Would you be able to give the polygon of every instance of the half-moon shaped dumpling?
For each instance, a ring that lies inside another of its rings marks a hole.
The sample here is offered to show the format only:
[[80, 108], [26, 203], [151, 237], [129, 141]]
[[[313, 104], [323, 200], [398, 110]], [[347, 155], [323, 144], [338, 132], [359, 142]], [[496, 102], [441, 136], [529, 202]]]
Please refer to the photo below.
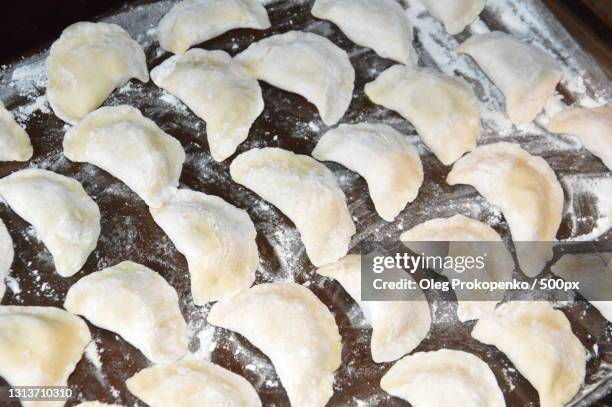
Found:
[[[443, 218], [433, 219], [420, 224], [405, 232], [400, 236], [400, 240], [408, 247], [416, 253], [420, 253], [422, 248], [417, 242], [449, 242], [448, 252], [441, 253], [442, 257], [449, 255], [455, 258], [465, 254], [474, 257], [486, 254], [485, 268], [466, 269], [461, 274], [452, 269], [439, 270], [445, 276], [450, 280], [455, 279], [466, 281], [491, 281], [499, 282], [511, 280], [514, 263], [499, 234], [491, 227], [479, 221], [460, 215], [455, 215], [449, 218]], [[462, 292], [456, 289], [458, 302], [457, 315], [459, 320], [463, 322], [478, 318], [491, 312], [499, 301], [503, 299], [504, 291], [500, 290], [485, 292], [480, 295], [473, 291]], [[474, 245], [463, 245], [456, 242], [474, 242]]]
[[0, 218], [0, 301], [1, 301], [5, 292], [5, 285], [4, 281], [6, 276], [7, 276], [13, 261], [14, 257], [14, 249], [12, 240], [4, 224]]
[[564, 198], [562, 188], [552, 169], [543, 158], [531, 155], [516, 144], [501, 142], [479, 147], [455, 163], [447, 178], [449, 185], [468, 184], [476, 188], [480, 194], [501, 210], [508, 223], [517, 252], [519, 263], [524, 273], [531, 277], [538, 275], [547, 261], [552, 257], [552, 243], [542, 243], [555, 241], [557, 231], [561, 222]]
[[293, 283], [259, 284], [240, 293], [230, 300], [216, 303], [212, 308], [208, 316], [209, 323], [241, 334], [270, 358], [293, 406], [310, 407], [324, 407], [333, 394], [334, 371], [338, 368], [341, 362], [341, 339], [334, 317], [322, 302], [308, 289]]
[[539, 392], [540, 407], [562, 407], [575, 395], [580, 388], [585, 376], [586, 353], [579, 339], [573, 334], [569, 321], [561, 311], [554, 310], [549, 303], [541, 301], [511, 302], [502, 304], [491, 314], [479, 320], [472, 331], [472, 336], [483, 343], [495, 346], [506, 355], [518, 370], [533, 386]]
[[81, 122], [66, 133], [63, 143], [64, 153], [67, 158], [73, 161], [91, 163], [101, 168], [122, 181], [142, 198], [149, 207], [160, 207], [173, 197], [176, 192], [185, 157], [185, 153], [179, 141], [164, 132], [151, 120], [143, 116], [139, 110], [131, 106], [121, 105], [122, 106], [103, 107], [87, 115]]
[[0, 161], [27, 161], [33, 156], [33, 149], [28, 134], [16, 122], [12, 114], [6, 109], [0, 100]]
[[455, 242], [473, 241], [488, 242], [496, 242], [502, 240], [499, 234], [492, 228], [488, 225], [477, 220], [458, 214], [448, 218], [442, 218], [432, 219], [417, 225], [403, 233], [400, 237], [401, 242], [434, 242], [438, 241]]
[[342, 124], [338, 128], [328, 131], [319, 141], [312, 153], [313, 157], [321, 161], [332, 161], [337, 162], [358, 173], [366, 179], [371, 197], [377, 211], [382, 218], [390, 222], [406, 207], [407, 203], [412, 201], [416, 198], [424, 177], [421, 160], [415, 147], [410, 143], [406, 137], [388, 125], [380, 124], [361, 123], [353, 125]]
[[430, 406], [506, 407], [503, 394], [492, 371], [486, 363], [473, 354], [457, 350], [443, 349], [437, 351], [425, 352], [419, 352], [405, 357], [393, 365], [382, 378], [380, 384], [382, 389], [392, 395], [405, 400], [415, 407]]
[[346, 52], [324, 37], [311, 33], [295, 31], [291, 31], [286, 33], [274, 35], [252, 44], [244, 51], [236, 56], [237, 60], [245, 66], [251, 75], [281, 89], [301, 95], [316, 106], [324, 123], [328, 125], [336, 124], [342, 117], [351, 103], [354, 86], [355, 73]]
[[333, 174], [327, 167], [308, 156], [295, 154], [289, 151], [278, 148], [251, 149], [239, 155], [230, 165], [230, 174], [234, 181], [250, 189], [282, 211], [296, 226], [300, 234], [308, 256], [313, 264], [318, 267], [336, 261], [346, 255], [351, 238], [356, 230], [347, 206], [344, 194], [338, 185]]
[[389, 58], [408, 65], [416, 65], [418, 57], [412, 45], [413, 37], [413, 28], [400, 4], [394, 0], [316, 0], [311, 13], [318, 18], [328, 20], [339, 26], [343, 33], [356, 44], [373, 49], [376, 53], [385, 58]]
[[210, 362], [209, 361], [182, 361], [170, 364], [154, 366], [143, 369], [127, 380], [126, 384], [130, 392], [151, 407], [203, 407], [208, 406], [261, 407], [261, 402], [258, 395], [250, 383], [241, 376]]
[[557, 85], [563, 76], [562, 70], [558, 63], [547, 53], [531, 45], [522, 42], [510, 35], [500, 32], [491, 32], [473, 36], [466, 41], [457, 48], [457, 52], [469, 54], [504, 94], [506, 99], [506, 107], [510, 120], [517, 125], [531, 123], [543, 109], [547, 101], [553, 94]]
[[266, 10], [258, 0], [183, 0], [175, 5], [160, 21], [157, 29], [159, 41], [162, 48], [176, 54], [182, 54], [195, 44], [201, 43], [218, 36], [228, 31], [239, 28], [268, 29], [271, 25]]
[[367, 321], [373, 327], [371, 342], [372, 359], [377, 363], [388, 362], [395, 360], [412, 351], [427, 335], [431, 326], [431, 314], [427, 301], [422, 293], [423, 301], [361, 301], [361, 255], [348, 255], [337, 262], [318, 269], [317, 273], [330, 278], [336, 279], [348, 293], [359, 305]]
[[191, 49], [184, 54], [171, 57], [151, 71], [151, 78], [155, 84], [181, 99], [196, 115], [206, 121], [206, 131], [212, 157], [217, 161], [223, 161], [234, 153], [239, 144], [246, 140], [251, 125], [264, 109], [264, 105], [261, 89], [257, 80], [249, 76], [245, 69], [228, 54], [222, 51], [207, 51], [199, 49]]
[[101, 229], [100, 222], [100, 212], [98, 206], [87, 194], [80, 183], [73, 179], [50, 171], [38, 169], [24, 169], [0, 179], [0, 197], [21, 217], [34, 226], [37, 234], [54, 258], [55, 268], [62, 277], [69, 277], [78, 272], [96, 246]]
[[450, 165], [465, 153], [474, 149], [480, 133], [480, 114], [479, 103], [470, 87], [461, 79], [448, 76], [428, 68], [417, 69], [401, 65], [396, 65], [381, 73], [377, 79], [365, 85], [365, 93], [375, 103], [397, 112], [412, 123], [427, 146], [443, 164]]
[[150, 360], [155, 363], [168, 363], [179, 359], [187, 352], [186, 324], [179, 307], [177, 293], [160, 275], [145, 266], [129, 261], [125, 261], [116, 265], [83, 277], [69, 289], [64, 304], [65, 309], [74, 314], [82, 315], [95, 325], [119, 334], [128, 342], [140, 350]]
[[79, 404], [74, 407], [123, 407], [123, 406], [116, 404], [109, 404], [97, 401], [87, 401]]
[[[63, 310], [53, 307], [25, 306], [0, 306], [0, 376], [12, 386], [67, 386], [68, 378], [75, 368], [91, 338], [87, 325], [82, 319]], [[23, 407], [63, 407], [66, 401], [22, 401]]]
[[47, 61], [47, 97], [54, 112], [59, 118], [74, 125], [87, 114], [100, 106], [104, 102], [114, 89], [121, 86], [133, 77], [145, 83], [149, 79], [144, 51], [137, 42], [133, 40], [125, 30], [118, 25], [103, 23], [79, 22], [70, 26], [63, 31], [60, 37], [51, 47]]
[[569, 134], [576, 137], [584, 146], [588, 150], [601, 159], [608, 169], [612, 170], [612, 107], [600, 107], [591, 109], [583, 108], [573, 108], [564, 110], [556, 114], [548, 124], [548, 130], [554, 133], [560, 133]]
[[483, 10], [485, 6], [486, 0], [422, 0], [431, 15], [440, 20], [444, 25], [448, 33], [452, 35], [461, 33], [465, 27], [473, 22]]
[[226, 299], [251, 286], [255, 279], [255, 273], [259, 261], [255, 227], [247, 212], [232, 205], [218, 197], [181, 188], [171, 201], [164, 207], [150, 210], [154, 220], [172, 240], [178, 250], [186, 256], [191, 278], [191, 289], [194, 301], [198, 305], [203, 305], [208, 302]]
[[575, 282], [579, 282], [579, 291], [595, 308], [599, 310], [603, 317], [612, 322], [612, 300], [606, 301], [612, 292], [612, 253], [580, 253], [578, 254], [564, 254], [551, 268], [551, 272], [560, 277], [568, 281]]

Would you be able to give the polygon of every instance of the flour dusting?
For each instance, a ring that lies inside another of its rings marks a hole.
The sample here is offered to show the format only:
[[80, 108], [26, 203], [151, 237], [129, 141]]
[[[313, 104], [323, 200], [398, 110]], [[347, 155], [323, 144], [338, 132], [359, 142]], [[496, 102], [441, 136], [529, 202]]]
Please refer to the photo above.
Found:
[[[460, 35], [450, 36], [439, 21], [430, 15], [420, 0], [401, 0], [415, 33], [415, 46], [422, 66], [432, 67], [446, 74], [463, 78], [475, 91], [481, 106], [482, 130], [479, 145], [503, 141], [519, 143], [531, 153], [544, 157], [551, 165], [564, 188], [566, 233], [562, 240], [594, 240], [609, 233], [612, 222], [612, 175], [575, 138], [551, 134], [545, 129], [552, 116], [569, 106], [564, 92], [556, 92], [533, 124], [516, 127], [506, 117], [504, 96], [469, 56], [456, 53], [455, 48], [470, 36], [492, 31], [488, 24], [493, 18], [495, 26], [545, 50], [560, 62], [565, 72], [562, 87], [572, 98], [571, 106], [594, 107], [612, 104], [612, 92], [605, 76], [537, 0], [488, 0], [485, 12]], [[206, 320], [211, 304], [199, 308], [191, 300], [185, 260], [149, 219], [147, 209], [126, 185], [92, 165], [71, 163], [62, 155], [61, 140], [70, 126], [56, 121], [46, 97], [45, 51], [0, 67], [0, 99], [26, 130], [44, 126], [41, 140], [32, 140], [40, 151], [25, 167], [45, 168], [77, 178], [101, 207], [114, 209], [103, 212], [103, 231], [89, 266], [94, 271], [128, 259], [143, 262], [159, 272], [181, 293], [181, 307], [188, 325], [189, 352], [186, 359], [215, 361], [219, 354], [232, 361], [259, 392], [276, 393], [283, 387], [269, 359], [239, 335], [209, 325]], [[132, 104], [160, 125], [164, 131], [180, 139], [187, 156], [180, 185], [219, 195], [249, 212], [256, 225], [261, 253], [256, 283], [295, 281], [321, 293], [333, 283], [314, 274], [296, 228], [278, 209], [231, 181], [226, 163], [216, 163], [209, 154], [204, 124], [179, 99], [147, 82], [129, 81], [109, 97], [105, 105]], [[351, 246], [365, 240], [396, 240], [401, 232], [427, 220], [461, 213], [488, 223], [508, 239], [510, 234], [501, 212], [468, 186], [449, 187], [442, 179], [428, 180], [428, 170], [440, 172], [441, 165], [431, 154], [409, 122], [377, 105], [363, 110], [350, 109], [342, 122], [368, 121], [389, 124], [401, 132], [415, 145], [424, 163], [426, 178], [417, 198], [391, 223], [382, 222], [375, 212], [361, 176], [328, 162], [347, 198], [358, 231]], [[264, 131], [255, 129], [238, 151], [267, 146], [285, 146], [289, 140], [308, 154], [328, 127], [315, 115], [292, 109], [292, 96], [263, 85], [264, 98], [274, 98], [257, 121], [270, 124]], [[334, 38], [347, 52], [360, 77], [372, 82], [391, 63], [337, 35], [337, 26], [310, 16], [311, 0], [260, 0], [273, 18], [276, 32], [303, 30]], [[22, 304], [24, 295], [35, 297], [38, 303], [61, 305], [70, 284], [52, 279], [53, 259], [31, 227], [9, 229], [14, 238], [37, 251], [34, 258], [18, 259], [29, 273], [27, 280], [11, 271], [6, 280], [8, 296], [13, 303]], [[123, 26], [144, 49], [151, 69], [169, 55], [157, 43], [157, 23], [176, 1], [153, 1], [121, 11], [102, 20]], [[355, 349], [367, 350], [371, 331], [357, 304], [339, 294], [332, 301], [347, 302], [341, 310], [333, 308], [337, 321], [344, 323]], [[93, 368], [95, 377], [118, 402], [127, 402], [125, 391], [112, 386], [107, 379], [116, 373], [99, 357], [109, 345], [97, 339], [88, 346], [84, 355]], [[336, 393], [350, 388], [354, 377], [379, 377], [384, 365], [357, 366], [349, 358], [337, 372]], [[457, 322], [455, 305], [431, 302], [435, 333], [466, 328]], [[333, 404], [366, 407], [391, 402], [385, 393], [367, 393]], [[586, 396], [610, 379], [611, 366], [603, 362], [580, 394]], [[254, 35], [227, 33], [223, 48], [233, 55], [248, 46]], [[514, 392], [519, 374], [510, 365], [500, 371], [504, 386]], [[355, 88], [354, 103], [366, 100], [362, 85]], [[124, 366], [134, 368], [133, 350], [125, 354]], [[143, 245], [143, 234], [159, 237]], [[601, 354], [602, 348], [593, 345], [593, 355]], [[0, 206], [3, 217], [10, 210]]]

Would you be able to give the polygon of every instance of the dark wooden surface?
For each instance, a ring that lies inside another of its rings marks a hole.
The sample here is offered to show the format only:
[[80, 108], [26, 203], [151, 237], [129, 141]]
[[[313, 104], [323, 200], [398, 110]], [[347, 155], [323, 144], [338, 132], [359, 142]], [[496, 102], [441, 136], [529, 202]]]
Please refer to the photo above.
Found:
[[[13, 274], [23, 277], [20, 282], [24, 301], [31, 305], [60, 305], [67, 289], [82, 276], [101, 268], [101, 264], [112, 264], [129, 259], [146, 265], [161, 273], [180, 294], [184, 315], [191, 315], [195, 309], [190, 298], [185, 259], [173, 249], [167, 238], [153, 222], [144, 204], [120, 182], [104, 172], [86, 164], [72, 163], [58, 159], [54, 170], [83, 181], [85, 189], [98, 203], [103, 214], [102, 236], [98, 248], [88, 261], [82, 272], [70, 279], [59, 278], [47, 258], [35, 256], [46, 251], [43, 244], [26, 236], [27, 224], [6, 207], [0, 206], [0, 214], [14, 237], [17, 255]], [[142, 110], [145, 116], [153, 118], [164, 130], [181, 141], [191, 159], [184, 167], [180, 185], [216, 195], [248, 210], [258, 229], [258, 245], [265, 269], [280, 273], [283, 260], [276, 252], [275, 231], [292, 229], [291, 223], [275, 210], [259, 211], [257, 197], [236, 186], [228, 187], [228, 163], [211, 163], [207, 156], [207, 146], [202, 132], [194, 132], [192, 124], [199, 120], [189, 113], [178, 114], [159, 102], [160, 90], [151, 83], [141, 84], [134, 81], [132, 91], [114, 94], [108, 104], [130, 103]], [[356, 398], [363, 399], [382, 394], [377, 384], [391, 364], [373, 365], [369, 353], [369, 330], [355, 326], [350, 313], [353, 303], [337, 283], [319, 278], [301, 253], [295, 263], [302, 265], [295, 274], [299, 283], [309, 282], [311, 290], [334, 312], [343, 338], [343, 364], [336, 374], [337, 391], [329, 405], [334, 407], [347, 407]], [[24, 0], [4, 5], [4, 14], [0, 18], [0, 34], [7, 38], [0, 50], [0, 63], [27, 53], [29, 49], [49, 44], [70, 23], [81, 20], [92, 20], [99, 14], [121, 8], [127, 1], [67, 0], [39, 1]], [[110, 332], [89, 325], [95, 340], [106, 351], [101, 355], [105, 384], [97, 379], [98, 372], [85, 357], [80, 361], [69, 383], [83, 398], [134, 405], [135, 399], [125, 389], [125, 379], [149, 364], [138, 351]], [[276, 145], [303, 154], [309, 154], [318, 136], [317, 132], [303, 131], [304, 123], [318, 120], [314, 107], [298, 97], [262, 83], [267, 112], [257, 120], [247, 141], [240, 147], [239, 152], [265, 145]], [[438, 325], [416, 351], [436, 350], [442, 346], [471, 352], [479, 356], [492, 367], [504, 392], [508, 406], [523, 406], [537, 398], [535, 391], [523, 377], [517, 374], [511, 375], [513, 388], [503, 372], [510, 363], [502, 353], [475, 341], [468, 335], [474, 323], [461, 324], [452, 321], [454, 325]], [[261, 377], [247, 369], [241, 354], [265, 361], [265, 357], [244, 338], [219, 337], [211, 360], [245, 377], [255, 385], [265, 406], [287, 407], [287, 399], [281, 388], [256, 383]], [[286, 10], [278, 9], [270, 13], [274, 28], [269, 32], [238, 31], [218, 38], [205, 45], [235, 53], [254, 41], [275, 32], [303, 28], [312, 20], [304, 8], [293, 7]], [[50, 113], [34, 115], [27, 123], [27, 130], [32, 136], [36, 157], [60, 157], [64, 124]], [[418, 199], [408, 208], [414, 222], [435, 202], [443, 202], [454, 191], [443, 183], [447, 172], [430, 154], [422, 158], [429, 178]], [[357, 92], [346, 121], [356, 121], [375, 116], [379, 109], [368, 101], [362, 91], [364, 83], [375, 79], [369, 68], [375, 65], [381, 69], [391, 64], [370, 52], [353, 57], [357, 72]], [[605, 344], [609, 325], [590, 307], [586, 310], [579, 306], [564, 310], [581, 341], [590, 349], [596, 342]], [[355, 180], [355, 185], [345, 191], [352, 213], [356, 214], [358, 227], [362, 230], [377, 220], [362, 180], [332, 164], [333, 170]], [[57, 295], [36, 297], [37, 285], [28, 274], [35, 268]], [[574, 159], [580, 164], [575, 166], [597, 174], [603, 165], [588, 154]], [[582, 28], [592, 27], [591, 38], [599, 38], [599, 49], [609, 48], [609, 29], [601, 31], [587, 21]], [[560, 175], [575, 167], [567, 163], [567, 156], [546, 156]], [[331, 29], [330, 37], [336, 44], [350, 51], [358, 49], [335, 28]], [[402, 400], [382, 395], [377, 399], [379, 406], [407, 406]], [[158, 55], [150, 48], [147, 58], [151, 68], [167, 58], [167, 54]], [[27, 163], [0, 166], [0, 176], [25, 167]], [[571, 226], [567, 219], [558, 234], [560, 239], [569, 238]], [[603, 361], [591, 359], [588, 366], [590, 376], [601, 367]], [[565, 7], [561, 1], [546, 0], [557, 13]], [[22, 304], [9, 292], [2, 304]], [[477, 201], [478, 195], [466, 189], [466, 201]], [[108, 393], [109, 384], [120, 392], [119, 400]], [[268, 282], [269, 274], [259, 274], [257, 282]], [[607, 345], [599, 348], [604, 355], [611, 354]], [[500, 233], [507, 233], [502, 222], [497, 228]], [[272, 370], [265, 379], [277, 380]], [[398, 118], [393, 113], [387, 112], [385, 118]], [[607, 405], [607, 400], [600, 400], [596, 405]], [[277, 142], [270, 135], [280, 135]]]
[[600, 63], [604, 69], [608, 77], [612, 79], [612, 0], [542, 0], [552, 12], [583, 48], [593, 55]]

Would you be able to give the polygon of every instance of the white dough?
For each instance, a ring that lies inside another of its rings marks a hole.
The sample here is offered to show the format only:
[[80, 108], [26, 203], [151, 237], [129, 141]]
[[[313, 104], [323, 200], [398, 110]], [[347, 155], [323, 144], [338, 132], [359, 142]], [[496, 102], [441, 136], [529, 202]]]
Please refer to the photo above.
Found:
[[443, 23], [448, 33], [452, 35], [461, 33], [467, 26], [473, 22], [484, 9], [486, 0], [421, 0], [431, 14]]
[[576, 137], [584, 146], [588, 150], [602, 160], [609, 170], [612, 170], [612, 107], [599, 107], [590, 109], [584, 108], [572, 108], [564, 110], [556, 114], [548, 124], [548, 130], [554, 133], [560, 133], [569, 134]]
[[400, 239], [403, 242], [428, 242], [442, 241], [453, 242], [473, 241], [478, 242], [496, 242], [502, 240], [499, 234], [492, 228], [488, 225], [477, 220], [458, 214], [448, 218], [440, 218], [432, 219], [417, 225], [401, 234]]
[[373, 102], [395, 111], [411, 122], [426, 145], [444, 165], [450, 165], [465, 153], [474, 149], [480, 133], [480, 110], [478, 101], [471, 89], [464, 80], [448, 76], [428, 68], [412, 68], [397, 64], [381, 73], [375, 81], [366, 84], [365, 93]]
[[258, 395], [250, 383], [241, 376], [210, 362], [204, 361], [181, 361], [171, 364], [154, 366], [143, 369], [127, 380], [126, 384], [130, 392], [151, 407], [205, 407], [209, 406], [230, 407], [261, 407], [261, 402]]
[[65, 309], [74, 314], [82, 315], [93, 324], [121, 335], [125, 340], [140, 350], [150, 360], [155, 363], [167, 363], [180, 359], [187, 351], [186, 323], [179, 309], [177, 292], [156, 272], [142, 265], [127, 260], [116, 265], [83, 277], [69, 289], [64, 304]]
[[580, 341], [573, 333], [567, 317], [560, 311], [553, 309], [549, 303], [540, 301], [514, 302], [502, 304], [491, 314], [479, 320], [472, 331], [472, 336], [483, 343], [495, 346], [506, 355], [517, 369], [533, 386], [539, 392], [540, 407], [562, 407], [579, 391], [585, 377], [586, 353]]
[[360, 255], [348, 255], [337, 262], [318, 269], [317, 273], [337, 280], [348, 293], [359, 305], [368, 323], [372, 326], [371, 351], [373, 360], [377, 363], [388, 362], [395, 360], [410, 352], [419, 345], [422, 340], [427, 336], [431, 326], [431, 314], [429, 306], [422, 292], [418, 294], [424, 301], [361, 301], [361, 260]]
[[249, 287], [253, 284], [259, 261], [255, 227], [247, 212], [232, 205], [218, 197], [181, 188], [172, 200], [165, 207], [150, 210], [154, 220], [170, 238], [181, 253], [186, 256], [191, 278], [191, 290], [195, 304], [202, 305], [208, 302], [226, 299]]
[[34, 227], [38, 236], [43, 242], [53, 257], [56, 270], [61, 277], [69, 277], [78, 272], [96, 246], [101, 229], [100, 222], [100, 212], [98, 206], [87, 194], [80, 183], [73, 179], [50, 171], [39, 169], [24, 169], [0, 179], [0, 198], [8, 204], [12, 210]]
[[[433, 219], [420, 224], [405, 232], [400, 236], [400, 240], [408, 247], [416, 253], [421, 253], [412, 242], [450, 242], [448, 252], [440, 255], [456, 258], [464, 253], [472, 257], [481, 256], [486, 253], [484, 269], [467, 269], [461, 273], [446, 269], [438, 271], [450, 280], [455, 279], [466, 281], [484, 281], [507, 282], [511, 281], [514, 264], [512, 257], [505, 247], [500, 235], [489, 226], [479, 221], [460, 215], [455, 215], [449, 218], [443, 218]], [[455, 289], [458, 301], [457, 315], [461, 322], [479, 318], [492, 312], [498, 302], [503, 299], [504, 291], [498, 290], [492, 293], [483, 293], [484, 300], [479, 300], [475, 292], [466, 293], [467, 300], [462, 300], [462, 292]], [[457, 242], [476, 242], [474, 247], [457, 244]]]
[[240, 293], [229, 301], [215, 303], [208, 316], [208, 323], [237, 332], [243, 336], [270, 358], [293, 406], [308, 407], [324, 407], [333, 394], [334, 371], [341, 365], [341, 338], [334, 318], [324, 304], [308, 289], [293, 283], [259, 284]]
[[151, 78], [156, 85], [166, 90], [179, 98], [199, 117], [206, 121], [206, 131], [212, 157], [217, 161], [223, 161], [233, 154], [240, 143], [246, 140], [251, 125], [264, 109], [264, 105], [261, 89], [257, 80], [249, 76], [245, 69], [232, 59], [230, 55], [223, 51], [207, 51], [199, 49], [191, 49], [184, 54], [171, 57], [151, 71]]
[[320, 139], [312, 153], [313, 157], [321, 161], [333, 161], [341, 164], [363, 176], [367, 181], [370, 195], [377, 211], [382, 218], [390, 222], [411, 202], [416, 198], [424, 177], [422, 164], [416, 148], [410, 143], [406, 137], [388, 125], [380, 124], [361, 123], [353, 125], [343, 124], [329, 131]]
[[543, 158], [531, 155], [516, 144], [501, 142], [478, 147], [471, 153], [457, 161], [448, 175], [447, 181], [450, 185], [469, 184], [476, 188], [479, 193], [501, 210], [508, 223], [517, 252], [520, 266], [527, 276], [534, 277], [540, 273], [545, 263], [552, 258], [552, 244], [542, 243], [533, 244], [532, 242], [554, 242], [561, 222], [564, 198], [562, 188], [552, 169]]
[[419, 352], [405, 357], [396, 363], [381, 379], [381, 388], [392, 395], [408, 401], [413, 407], [466, 406], [475, 407], [505, 407], [503, 394], [492, 371], [486, 363], [473, 354], [458, 350], [442, 349], [437, 351], [425, 352]]
[[4, 224], [0, 218], [0, 302], [2, 299], [6, 289], [4, 280], [8, 274], [12, 264], [14, 257], [14, 251], [13, 242]]
[[291, 220], [299, 231], [307, 253], [312, 263], [318, 267], [338, 260], [347, 253], [351, 238], [356, 230], [347, 206], [344, 194], [338, 185], [332, 172], [322, 164], [308, 156], [295, 154], [289, 151], [277, 148], [251, 149], [239, 155], [230, 165], [230, 173], [233, 180], [255, 192], [265, 200], [273, 204]]
[[312, 33], [291, 31], [286, 33], [274, 35], [252, 44], [245, 50], [236, 56], [236, 60], [243, 64], [251, 75], [281, 89], [301, 95], [316, 106], [324, 123], [330, 126], [336, 124], [343, 116], [350, 104], [354, 87], [355, 72], [345, 51], [326, 38]]
[[5, 108], [4, 104], [0, 101], [0, 161], [27, 161], [33, 156], [33, 149], [28, 134], [16, 122], [12, 114]]
[[409, 65], [416, 65], [418, 57], [412, 45], [413, 37], [413, 28], [402, 6], [396, 0], [316, 0], [312, 10], [313, 15], [318, 18], [328, 20], [339, 26], [343, 33], [356, 44], [373, 49], [378, 55]]
[[[18, 306], [0, 306], [0, 376], [12, 386], [67, 386], [68, 377], [74, 370], [91, 338], [87, 325], [82, 319], [58, 308], [52, 307]], [[22, 401], [23, 407], [64, 407], [65, 401]]]
[[104, 23], [78, 22], [65, 29], [58, 40], [51, 47], [46, 67], [48, 79], [47, 88], [47, 98], [55, 114], [61, 119], [69, 123], [74, 124], [81, 120], [86, 114], [96, 109], [104, 102], [114, 89], [123, 85], [132, 78], [136, 78], [145, 83], [149, 79], [144, 51], [137, 42], [130, 38], [129, 34], [118, 25]]
[[580, 254], [564, 254], [551, 268], [552, 273], [568, 281], [579, 282], [580, 286], [579, 291], [595, 308], [599, 310], [603, 317], [612, 322], [612, 300], [607, 301], [601, 300], [611, 298], [612, 292], [612, 253], [584, 253]]
[[531, 123], [545, 106], [547, 101], [553, 94], [557, 85], [563, 76], [561, 67], [549, 54], [529, 44], [524, 43], [508, 34], [500, 32], [491, 32], [473, 36], [466, 41], [457, 48], [458, 52], [468, 54], [475, 59], [481, 68], [504, 94], [506, 99], [506, 107], [509, 118], [516, 125]]
[[121, 105], [122, 106], [103, 107], [87, 115], [81, 122], [66, 133], [63, 143], [64, 153], [68, 159], [78, 162], [87, 162], [98, 166], [123, 182], [135, 192], [151, 207], [160, 207], [173, 197], [176, 192], [185, 157], [185, 153], [179, 141], [164, 132], [151, 120], [143, 116], [139, 110], [131, 106]]
[[266, 10], [258, 0], [184, 0], [176, 4], [172, 8], [160, 21], [157, 29], [159, 41], [162, 48], [176, 54], [182, 54], [195, 44], [201, 43], [218, 36], [228, 31], [239, 28], [268, 29], [271, 25]]

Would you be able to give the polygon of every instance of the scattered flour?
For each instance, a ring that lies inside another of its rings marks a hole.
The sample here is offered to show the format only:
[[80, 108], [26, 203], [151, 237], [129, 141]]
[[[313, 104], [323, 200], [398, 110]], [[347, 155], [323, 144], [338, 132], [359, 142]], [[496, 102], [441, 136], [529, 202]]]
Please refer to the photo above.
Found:
[[8, 288], [12, 291], [14, 295], [18, 296], [21, 292], [21, 287], [20, 289], [19, 281], [14, 277], [10, 275], [5, 277], [5, 282]]
[[95, 340], [92, 340], [86, 348], [85, 350], [85, 354], [88, 360], [95, 368], [99, 370], [102, 369], [102, 364], [101, 362], [99, 353], [96, 342]]
[[[481, 103], [483, 130], [480, 142], [484, 144], [503, 140], [520, 143], [531, 152], [548, 157], [557, 154], [577, 154], [583, 150], [576, 139], [548, 134], [545, 126], [553, 115], [567, 107], [560, 94], [555, 94], [534, 124], [517, 128], [506, 118], [504, 97], [470, 57], [458, 54], [453, 50], [468, 37], [463, 34], [455, 37], [448, 35], [439, 21], [430, 16], [419, 0], [402, 0], [407, 7], [406, 14], [415, 27], [415, 42], [422, 65], [436, 68], [447, 74], [462, 77], [473, 87]], [[551, 51], [562, 62], [565, 72], [563, 85], [576, 101], [576, 105], [586, 107], [611, 105], [610, 91], [596, 81], [597, 74], [587, 69], [591, 61], [576, 50], [572, 39], [563, 34], [536, 0], [487, 0], [487, 12], [498, 17], [503, 28], [524, 40]], [[305, 253], [297, 232], [271, 205], [244, 192], [236, 192], [230, 185], [225, 167], [213, 161], [200, 145], [203, 141], [195, 137], [191, 145], [185, 146], [188, 153], [185, 165], [203, 184], [213, 183], [231, 190], [232, 197], [259, 219], [258, 230], [272, 250], [275, 263], [262, 259], [258, 273], [258, 282], [294, 281], [321, 286], [305, 270]], [[503, 226], [502, 213], [468, 188], [455, 188], [450, 192], [444, 184], [429, 183], [422, 192], [435, 199], [435, 204], [412, 205], [391, 225], [372, 217], [367, 195], [351, 201], [350, 208], [361, 232], [353, 240], [396, 238], [402, 231], [430, 218], [462, 213], [482, 220], [494, 226]], [[593, 240], [609, 231], [612, 220], [612, 178], [601, 173], [586, 175], [570, 175], [562, 168], [559, 176], [566, 192], [573, 230], [570, 240]], [[211, 306], [197, 307], [188, 302], [185, 315], [188, 321], [190, 348], [189, 359], [210, 360], [216, 350], [230, 351], [245, 368], [256, 387], [277, 388], [281, 385], [269, 360], [243, 346], [244, 340], [238, 336], [208, 325], [205, 320]], [[26, 59], [0, 68], [0, 97], [23, 127], [52, 115], [45, 94], [46, 79], [45, 66], [46, 51]], [[152, 117], [172, 113], [176, 123], [198, 135], [203, 134], [204, 124], [193, 116], [185, 105], [167, 92], [154, 91], [133, 82], [129, 82], [112, 95], [108, 103], [143, 103]], [[123, 26], [155, 59], [165, 53], [157, 44], [156, 23], [174, 2], [158, 1], [128, 9], [103, 20]], [[424, 158], [429, 153], [409, 123], [377, 106], [366, 112], [348, 112], [346, 121], [375, 121], [387, 123], [409, 135]], [[127, 256], [136, 240], [139, 219], [126, 216], [123, 224], [107, 229], [101, 243]], [[249, 147], [263, 146], [272, 141], [278, 143], [288, 136], [308, 143], [318, 138], [326, 128], [318, 118], [297, 125], [293, 134], [266, 134], [265, 143], [258, 139], [247, 141]], [[76, 177], [91, 184], [95, 200], [103, 197], [130, 200], [134, 194], [119, 181], [99, 188], [94, 183], [99, 170], [92, 166], [82, 166]], [[60, 171], [66, 170], [69, 164], [58, 149], [46, 156], [38, 156], [28, 165]], [[303, 26], [292, 27], [293, 21], [284, 21], [283, 29], [295, 28], [327, 35], [334, 31], [332, 24], [310, 18]], [[35, 269], [31, 270], [38, 296], [60, 302], [61, 298]], [[455, 310], [433, 302], [434, 324], [443, 326], [453, 323]], [[334, 170], [344, 191], [352, 191], [361, 180], [354, 173], [341, 169]], [[93, 341], [86, 350], [86, 357], [101, 375], [97, 379], [105, 381], [97, 344]], [[578, 203], [586, 196], [592, 201], [597, 215], [590, 230], [581, 227], [589, 221]], [[346, 316], [351, 327], [364, 330], [368, 326], [358, 307], [353, 305]], [[308, 0], [261, 0], [272, 12], [302, 4]], [[387, 66], [377, 58], [370, 58], [364, 73], [373, 79]], [[19, 280], [10, 274], [5, 280], [12, 296], [19, 303], [22, 292]], [[375, 395], [367, 398], [354, 398], [352, 405], [362, 407], [380, 405], [384, 396]], [[491, 31], [484, 19], [479, 18], [466, 29], [472, 35]], [[348, 52], [354, 64], [371, 55], [369, 50], [355, 46]], [[515, 388], [516, 371], [509, 367], [502, 372], [511, 389]], [[156, 243], [156, 253], [167, 254], [174, 250], [170, 242]], [[69, 126], [49, 130], [49, 137], [60, 138]], [[38, 241], [32, 227], [20, 232], [27, 240]], [[51, 263], [52, 259], [47, 252], [41, 252], [36, 262]], [[96, 264], [100, 268], [110, 265], [107, 257], [99, 257]], [[109, 385], [109, 391], [117, 400], [121, 400], [121, 391]], [[228, 45], [234, 50], [245, 44], [233, 38]], [[156, 256], [150, 260], [167, 265]], [[605, 365], [602, 371], [609, 373], [612, 367]]]

